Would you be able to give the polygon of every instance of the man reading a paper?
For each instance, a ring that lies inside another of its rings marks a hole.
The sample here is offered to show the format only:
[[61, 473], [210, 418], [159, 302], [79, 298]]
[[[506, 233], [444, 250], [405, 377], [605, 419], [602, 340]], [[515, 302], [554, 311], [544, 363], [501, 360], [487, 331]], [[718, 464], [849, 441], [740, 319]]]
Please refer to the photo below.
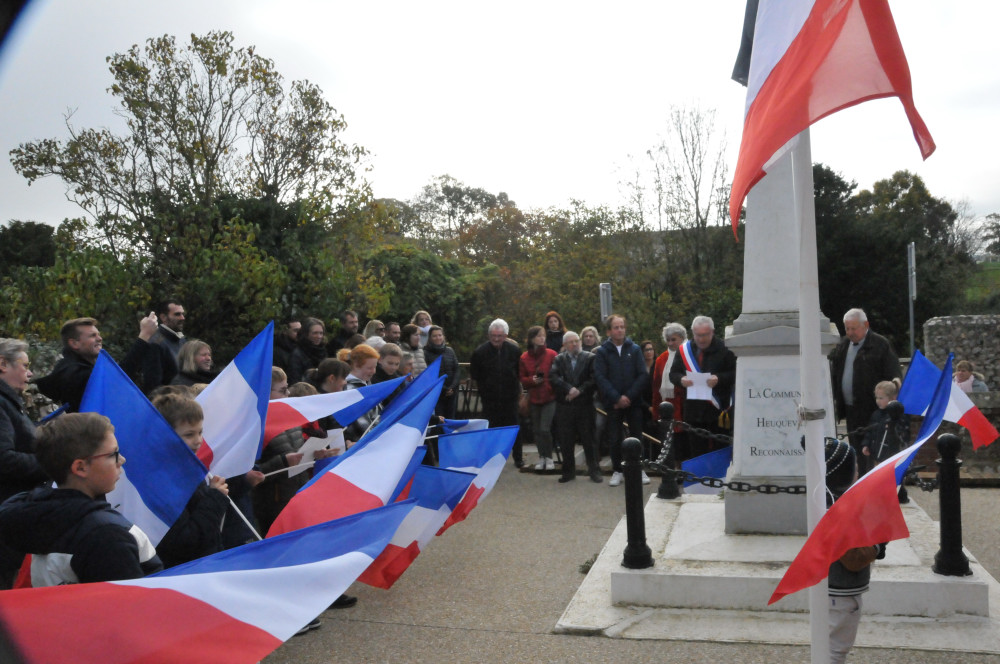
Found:
[[[692, 323], [692, 339], [682, 344], [670, 369], [669, 378], [673, 385], [686, 388], [686, 398], [683, 410], [684, 421], [690, 425], [716, 433], [730, 434], [731, 421], [726, 412], [730, 410], [736, 371], [736, 357], [714, 333], [714, 321], [706, 316], [697, 316]], [[719, 448], [719, 444], [712, 440], [695, 435], [690, 435], [693, 457]]]

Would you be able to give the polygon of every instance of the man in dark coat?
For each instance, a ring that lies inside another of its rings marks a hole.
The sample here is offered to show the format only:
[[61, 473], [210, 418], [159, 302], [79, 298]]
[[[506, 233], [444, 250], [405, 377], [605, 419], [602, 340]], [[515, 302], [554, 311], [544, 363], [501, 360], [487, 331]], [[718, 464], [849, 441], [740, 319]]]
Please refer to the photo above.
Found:
[[[642, 397], [649, 388], [649, 377], [640, 348], [626, 336], [626, 320], [622, 315], [610, 314], [605, 322], [609, 338], [595, 351], [595, 379], [600, 398], [607, 412], [607, 423], [613, 471], [609, 486], [619, 486], [622, 481], [622, 442], [626, 436], [624, 426], [627, 422], [630, 436], [642, 440], [643, 426]], [[643, 471], [642, 476], [643, 484], [649, 484], [649, 479]]]
[[[65, 322], [61, 329], [61, 337], [64, 345], [61, 357], [50, 374], [34, 381], [40, 392], [58, 404], [69, 404], [68, 412], [78, 412], [89, 377], [104, 344], [97, 327], [97, 321], [92, 318], [79, 318]], [[148, 342], [157, 330], [156, 315], [152, 313], [140, 321], [140, 336], [133, 344], [120, 366], [146, 393], [163, 384], [160, 349]]]
[[[879, 382], [902, 377], [899, 360], [890, 343], [885, 337], [871, 331], [865, 311], [855, 307], [844, 315], [845, 336], [830, 355], [834, 399], [838, 419], [845, 418], [848, 432], [852, 432], [868, 424], [877, 407], [873, 390]], [[864, 432], [849, 435], [850, 442], [855, 451], [859, 464], [859, 474], [867, 472], [867, 458], [862, 453]]]
[[564, 483], [575, 479], [575, 447], [578, 442], [583, 448], [591, 481], [598, 483], [602, 482], [596, 451], [594, 434], [595, 414], [593, 395], [596, 386], [593, 368], [594, 354], [583, 350], [579, 335], [571, 330], [563, 334], [562, 343], [565, 350], [556, 357], [550, 370], [549, 379], [556, 395], [556, 412], [557, 430], [563, 462], [560, 483]]
[[[518, 424], [518, 401], [521, 391], [519, 376], [519, 366], [520, 350], [516, 343], [508, 339], [509, 327], [505, 321], [498, 318], [491, 323], [488, 330], [489, 340], [476, 348], [470, 358], [470, 376], [476, 383], [482, 405], [484, 418], [488, 420], [490, 427], [513, 426]], [[523, 467], [522, 443], [519, 435], [511, 452], [515, 467]]]
[[[706, 316], [697, 316], [692, 323], [693, 342], [686, 342], [679, 351], [670, 370], [669, 378], [675, 386], [689, 388], [694, 384], [687, 376], [688, 371], [683, 356], [687, 351], [696, 364], [698, 373], [709, 374], [707, 385], [711, 388], [714, 401], [692, 398], [691, 390], [688, 390], [683, 409], [683, 418], [686, 423], [713, 433], [730, 434], [730, 428], [719, 422], [720, 414], [730, 406], [736, 374], [736, 357], [714, 333], [714, 321]], [[713, 440], [689, 433], [693, 457], [704, 454], [721, 446]]]

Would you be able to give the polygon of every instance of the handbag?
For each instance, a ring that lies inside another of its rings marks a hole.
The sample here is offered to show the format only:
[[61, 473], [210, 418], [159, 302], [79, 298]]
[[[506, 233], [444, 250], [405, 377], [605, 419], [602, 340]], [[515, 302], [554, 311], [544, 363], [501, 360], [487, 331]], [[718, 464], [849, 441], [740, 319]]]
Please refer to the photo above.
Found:
[[522, 391], [519, 398], [518, 407], [518, 412], [520, 416], [524, 417], [528, 417], [530, 414], [530, 402], [528, 393], [526, 391]]

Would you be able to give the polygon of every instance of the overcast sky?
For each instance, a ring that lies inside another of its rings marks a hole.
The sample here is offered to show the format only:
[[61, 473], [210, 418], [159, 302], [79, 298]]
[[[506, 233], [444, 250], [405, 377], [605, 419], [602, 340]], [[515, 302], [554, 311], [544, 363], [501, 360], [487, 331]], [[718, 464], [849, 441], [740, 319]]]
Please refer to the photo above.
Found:
[[[350, 125], [347, 138], [373, 152], [371, 180], [377, 197], [412, 198], [432, 177], [447, 173], [469, 185], [507, 194], [523, 208], [561, 206], [573, 198], [596, 204], [619, 203], [631, 155], [641, 155], [664, 133], [670, 105], [697, 105], [718, 110], [717, 127], [727, 135], [731, 174], [739, 144], [745, 93], [730, 77], [741, 29], [745, 1], [663, 2], [351, 2], [288, 0], [177, 0], [153, 3], [131, 0], [34, 0], [0, 52], [0, 224], [12, 219], [57, 222], [82, 213], [65, 200], [63, 183], [50, 179], [29, 186], [10, 166], [8, 152], [25, 140], [66, 137], [63, 114], [74, 108], [74, 125], [118, 128], [105, 57], [151, 37], [170, 33], [185, 41], [189, 34], [221, 29], [233, 31], [238, 45], [254, 45], [288, 80], [307, 79], [319, 85]], [[937, 143], [938, 151], [923, 163], [899, 103], [894, 99], [867, 103], [821, 121], [812, 132], [813, 160], [824, 162], [864, 188], [902, 168], [921, 174], [932, 194], [955, 201], [966, 199], [977, 216], [1000, 211], [1000, 113], [1000, 41], [996, 37], [1000, 5], [969, 0], [899, 0], [890, 2], [911, 68], [915, 101]]]

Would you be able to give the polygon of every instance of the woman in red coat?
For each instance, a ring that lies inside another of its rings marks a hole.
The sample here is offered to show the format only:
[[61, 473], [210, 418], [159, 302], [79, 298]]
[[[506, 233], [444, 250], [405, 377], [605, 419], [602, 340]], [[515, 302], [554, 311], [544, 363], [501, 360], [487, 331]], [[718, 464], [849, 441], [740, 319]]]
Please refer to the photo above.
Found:
[[546, 331], [540, 326], [533, 326], [528, 330], [526, 341], [528, 350], [521, 355], [519, 362], [519, 376], [521, 384], [528, 391], [532, 429], [539, 456], [539, 460], [535, 467], [535, 471], [554, 470], [555, 466], [552, 456], [553, 446], [551, 427], [555, 411], [555, 393], [549, 381], [549, 374], [552, 363], [556, 356], [556, 352], [546, 347]]
[[[651, 384], [652, 398], [650, 402], [653, 420], [659, 421], [659, 404], [663, 402], [671, 402], [674, 407], [674, 421], [682, 421], [682, 407], [685, 397], [685, 388], [674, 386], [669, 379], [669, 372], [679, 348], [687, 339], [686, 329], [680, 323], [669, 323], [662, 329], [662, 336], [667, 345], [667, 350], [658, 357], [653, 367]], [[689, 458], [690, 454], [686, 439], [686, 434], [680, 427], [674, 426], [674, 442], [675, 458], [678, 463]]]

